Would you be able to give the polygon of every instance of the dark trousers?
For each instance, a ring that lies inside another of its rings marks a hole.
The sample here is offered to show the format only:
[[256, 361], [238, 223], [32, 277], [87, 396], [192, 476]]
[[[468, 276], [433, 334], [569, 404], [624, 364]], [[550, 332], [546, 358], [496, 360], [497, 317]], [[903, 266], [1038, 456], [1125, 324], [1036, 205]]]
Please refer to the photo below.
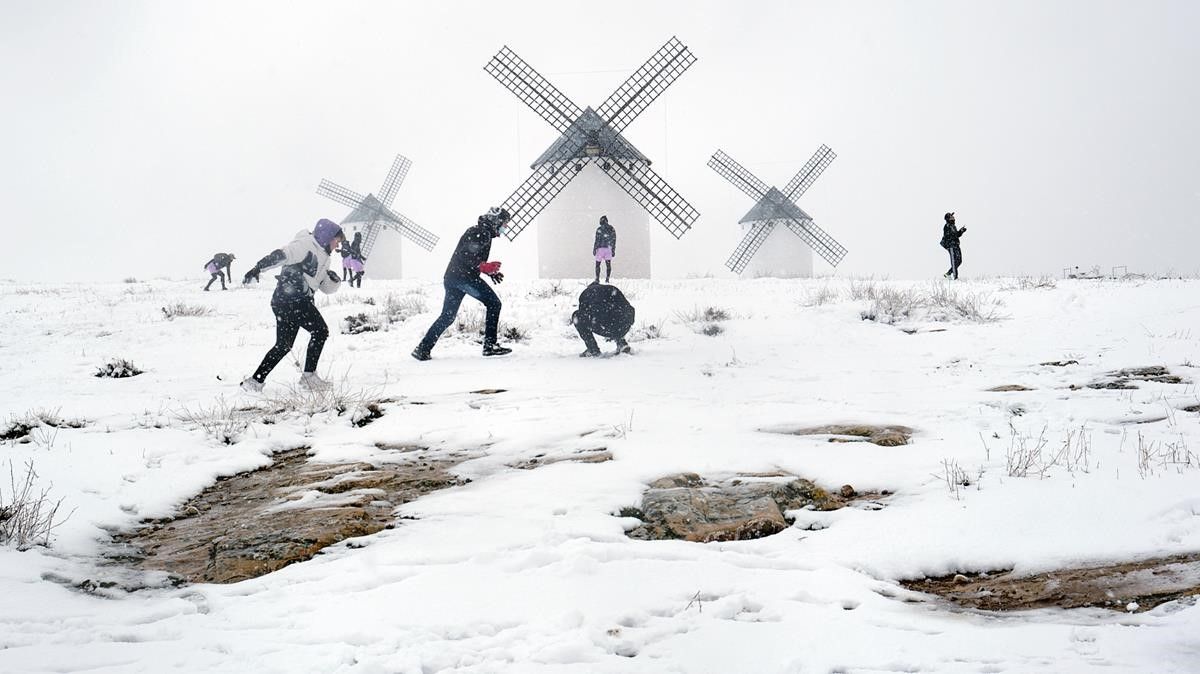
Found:
[[212, 274], [211, 278], [204, 288], [204, 290], [208, 290], [214, 281], [220, 279], [222, 289], [226, 289], [225, 279], [225, 275], [223, 271], [219, 271]]
[[[604, 261], [606, 269], [605, 280], [607, 283], [611, 277], [612, 265], [611, 260]], [[598, 259], [595, 263], [595, 277], [597, 282], [599, 283], [601, 263]]]
[[[599, 352], [599, 347], [591, 329], [589, 325], [578, 321], [575, 326], [579, 335], [584, 342], [588, 351], [593, 352]], [[624, 338], [624, 334], [615, 337], [601, 333], [597, 333], [604, 337], [614, 339], [619, 349], [623, 348], [628, 345]]]
[[960, 245], [952, 245], [947, 249], [950, 256], [951, 264], [950, 268], [947, 273], [952, 279], [958, 279], [958, 269], [962, 263], [962, 255]]
[[302, 298], [291, 300], [273, 298], [271, 306], [277, 320], [277, 332], [276, 343], [267, 353], [253, 376], [256, 381], [262, 382], [291, 349], [301, 327], [310, 333], [304, 372], [315, 372], [325, 342], [328, 336], [328, 326], [310, 298]]
[[444, 279], [445, 297], [442, 312], [429, 329], [417, 349], [426, 352], [431, 350], [444, 331], [453, 323], [464, 297], [468, 295], [483, 303], [486, 309], [484, 346], [496, 344], [499, 318], [502, 304], [495, 292], [479, 277], [468, 279]]

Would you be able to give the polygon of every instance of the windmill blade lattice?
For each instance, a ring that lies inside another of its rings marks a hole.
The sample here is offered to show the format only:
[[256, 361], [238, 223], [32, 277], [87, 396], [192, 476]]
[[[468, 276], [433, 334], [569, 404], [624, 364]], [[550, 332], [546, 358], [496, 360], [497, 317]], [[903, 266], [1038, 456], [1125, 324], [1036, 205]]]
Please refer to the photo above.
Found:
[[745, 268], [754, 255], [773, 230], [777, 223], [773, 220], [754, 224], [725, 263], [730, 270], [740, 274]]
[[695, 57], [674, 35], [612, 94], [596, 111], [615, 131], [620, 132], [696, 61]]
[[392, 166], [379, 191], [379, 200], [386, 206], [390, 206], [400, 186], [403, 182], [412, 163], [409, 159], [401, 155], [397, 155], [394, 160]]
[[583, 111], [537, 71], [505, 45], [484, 67], [486, 71], [561, 133], [565, 132]]
[[512, 215], [504, 234], [508, 240], [513, 241], [537, 216], [579, 173], [582, 167], [576, 168], [581, 164], [590, 163], [592, 159], [583, 159], [578, 163], [561, 161], [542, 164], [503, 202], [502, 207]]
[[784, 225], [803, 240], [816, 252], [834, 267], [843, 259], [847, 252], [845, 248], [819, 227], [811, 219], [805, 220], [789, 219], [783, 221]]
[[795, 200], [802, 196], [815, 181], [832, 162], [836, 155], [828, 146], [822, 144], [817, 151], [784, 188], [783, 193], [788, 199]]
[[328, 180], [322, 179], [317, 189], [317, 194], [325, 197], [352, 208], [358, 208], [365, 199], [365, 197]]
[[422, 227], [407, 217], [390, 209], [383, 208], [385, 217], [376, 222], [381, 226], [400, 233], [416, 243], [427, 251], [432, 251], [439, 239], [436, 235]]
[[404, 180], [412, 163], [407, 157], [397, 154], [387, 175], [384, 180], [378, 197], [371, 194], [363, 195], [323, 178], [317, 188], [317, 194], [352, 208], [351, 213], [342, 220], [342, 224], [362, 223], [363, 241], [361, 250], [364, 257], [369, 256], [381, 230], [386, 228], [398, 232], [426, 250], [433, 250], [439, 239], [436, 235], [420, 226], [409, 218], [391, 209], [391, 203]]
[[693, 207], [645, 163], [614, 160], [606, 173], [677, 239], [689, 230], [692, 224], [700, 216], [697, 210]]
[[710, 159], [707, 165], [755, 200], [760, 200], [766, 195], [769, 189], [767, 185], [722, 151], [718, 150]]
[[696, 61], [696, 57], [676, 38], [672, 37], [612, 94], [598, 110], [582, 109], [556, 88], [535, 69], [505, 46], [483, 68], [562, 134], [533, 164], [534, 173], [515, 189], [502, 204], [512, 216], [505, 237], [515, 239], [560, 192], [589, 164], [596, 163], [627, 193], [678, 239], [698, 218], [697, 211], [649, 167], [650, 162], [619, 133]]

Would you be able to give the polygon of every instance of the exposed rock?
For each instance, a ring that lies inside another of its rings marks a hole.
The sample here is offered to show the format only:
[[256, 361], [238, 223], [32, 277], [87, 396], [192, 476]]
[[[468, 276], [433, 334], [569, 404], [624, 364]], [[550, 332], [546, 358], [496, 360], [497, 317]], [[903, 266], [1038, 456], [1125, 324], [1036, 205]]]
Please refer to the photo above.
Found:
[[1038, 364], [1042, 366], [1063, 367], [1070, 365], [1078, 364], [1078, 360], [1061, 360], [1059, 361], [1049, 361], [1040, 363]]
[[715, 484], [707, 482], [694, 472], [654, 480], [645, 493], [640, 507], [623, 509], [621, 515], [638, 517], [644, 523], [629, 533], [631, 537], [641, 539], [680, 539], [697, 542], [744, 540], [766, 537], [785, 529], [790, 525], [784, 515], [786, 511], [804, 508], [831, 510], [843, 507], [849, 500], [845, 497], [832, 495], [809, 481], [791, 476], [786, 482], [779, 479], [734, 479]]
[[970, 578], [961, 573], [943, 577], [902, 581], [903, 585], [912, 590], [934, 594], [963, 607], [994, 611], [1021, 610], [1054, 607], [1061, 608], [1099, 607], [1120, 611], [1145, 611], [1166, 602], [1192, 595], [1200, 595], [1200, 553], [1188, 554], [1092, 568], [1066, 569], [1030, 576], [1014, 577], [1010, 570]]
[[528, 470], [562, 462], [587, 463], [600, 463], [611, 461], [613, 457], [610, 451], [602, 447], [573, 452], [550, 454], [543, 453], [514, 464], [508, 464], [512, 467], [523, 470]]
[[366, 463], [333, 464], [308, 462], [306, 447], [279, 453], [269, 467], [223, 478], [181, 506], [176, 518], [148, 523], [134, 531], [114, 536], [117, 547], [108, 557], [140, 569], [165, 571], [185, 581], [229, 583], [259, 576], [312, 557], [325, 547], [349, 538], [368, 535], [392, 526], [394, 508], [427, 493], [463, 483], [447, 471], [469, 457], [465, 455], [430, 457], [423, 448], [405, 447], [400, 462], [377, 465]]
[[1011, 392], [1030, 391], [1034, 389], [1018, 384], [1010, 384], [1006, 385], [1002, 385], [986, 389], [990, 392]]
[[1190, 383], [1179, 376], [1171, 374], [1164, 366], [1146, 366], [1148, 367], [1128, 368], [1107, 373], [1103, 378], [1085, 385], [1087, 388], [1098, 389], [1128, 390], [1139, 388], [1131, 382], [1137, 381], [1176, 384]]
[[908, 444], [913, 432], [911, 428], [896, 425], [886, 426], [879, 426], [863, 424], [832, 424], [806, 428], [782, 427], [765, 428], [760, 430], [767, 432], [797, 435], [831, 435], [829, 442], [868, 442], [882, 446], [898, 446]]

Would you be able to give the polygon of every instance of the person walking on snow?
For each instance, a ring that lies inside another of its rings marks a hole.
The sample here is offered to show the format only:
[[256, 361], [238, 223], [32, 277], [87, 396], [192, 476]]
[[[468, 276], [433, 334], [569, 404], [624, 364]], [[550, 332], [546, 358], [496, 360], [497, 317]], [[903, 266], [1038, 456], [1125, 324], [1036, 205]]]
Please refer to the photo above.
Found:
[[603, 215], [600, 219], [595, 235], [593, 250], [595, 262], [595, 280], [599, 283], [601, 263], [603, 261], [606, 267], [605, 282], [609, 282], [612, 270], [612, 260], [615, 256], [616, 244], [616, 232], [614, 227], [609, 224], [607, 216]]
[[635, 310], [618, 288], [610, 285], [601, 285], [598, 281], [585, 288], [579, 297], [579, 308], [571, 315], [571, 321], [587, 348], [579, 357], [597, 357], [601, 354], [593, 333], [617, 342], [617, 349], [614, 355], [622, 353], [633, 353], [625, 338], [634, 321]]
[[204, 267], [207, 272], [211, 274], [210, 279], [203, 290], [208, 292], [213, 282], [219, 279], [221, 283], [222, 290], [226, 290], [226, 278], [232, 283], [233, 279], [231, 269], [231, 264], [235, 257], [233, 254], [217, 253], [213, 257]]
[[940, 245], [949, 252], [951, 264], [950, 269], [944, 274], [945, 278], [957, 280], [959, 276], [958, 270], [962, 263], [962, 255], [960, 245], [960, 237], [966, 232], [966, 228], [956, 228], [955, 213], [949, 212], [944, 215], [945, 221]]
[[304, 368], [299, 383], [302, 388], [312, 391], [327, 390], [332, 386], [317, 375], [316, 368], [328, 334], [327, 325], [314, 303], [316, 289], [328, 294], [336, 292], [341, 282], [337, 274], [329, 269], [331, 254], [345, 238], [340, 226], [328, 219], [320, 219], [311, 233], [306, 230], [299, 232], [292, 242], [262, 258], [244, 275], [243, 284], [257, 279], [263, 270], [282, 264], [277, 286], [272, 296], [271, 307], [277, 321], [276, 342], [264, 357], [254, 374], [241, 382], [241, 387], [248, 392], [261, 392], [266, 378], [292, 347], [300, 328], [309, 332], [310, 336]]
[[442, 334], [454, 320], [465, 296], [469, 295], [484, 304], [486, 311], [483, 356], [507, 355], [511, 349], [497, 345], [498, 322], [502, 304], [495, 292], [484, 283], [480, 275], [485, 273], [496, 285], [503, 281], [500, 261], [488, 261], [492, 240], [505, 231], [510, 217], [506, 210], [494, 207], [479, 217], [476, 225], [467, 229], [461, 237], [452, 255], [444, 276], [445, 297], [442, 311], [411, 355], [420, 362], [431, 359], [431, 351]]
[[351, 250], [347, 241], [343, 239], [342, 243], [338, 250], [342, 259], [342, 281], [349, 281], [353, 276], [353, 273], [350, 262]]

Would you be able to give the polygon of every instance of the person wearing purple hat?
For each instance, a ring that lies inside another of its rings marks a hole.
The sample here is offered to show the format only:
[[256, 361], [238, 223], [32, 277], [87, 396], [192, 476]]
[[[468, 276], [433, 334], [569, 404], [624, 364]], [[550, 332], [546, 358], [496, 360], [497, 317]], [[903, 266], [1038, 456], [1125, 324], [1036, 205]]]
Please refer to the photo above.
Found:
[[287, 246], [275, 250], [257, 262], [244, 276], [243, 283], [258, 279], [263, 270], [282, 265], [270, 306], [277, 320], [276, 343], [266, 354], [254, 374], [241, 382], [241, 387], [248, 392], [260, 393], [267, 376], [291, 349], [300, 328], [307, 330], [310, 334], [304, 370], [298, 384], [303, 388], [312, 391], [328, 390], [332, 385], [317, 375], [316, 369], [329, 330], [314, 302], [314, 295], [318, 289], [327, 294], [336, 293], [341, 281], [340, 277], [329, 269], [331, 254], [345, 238], [341, 227], [328, 219], [320, 219], [311, 233], [303, 229]]

